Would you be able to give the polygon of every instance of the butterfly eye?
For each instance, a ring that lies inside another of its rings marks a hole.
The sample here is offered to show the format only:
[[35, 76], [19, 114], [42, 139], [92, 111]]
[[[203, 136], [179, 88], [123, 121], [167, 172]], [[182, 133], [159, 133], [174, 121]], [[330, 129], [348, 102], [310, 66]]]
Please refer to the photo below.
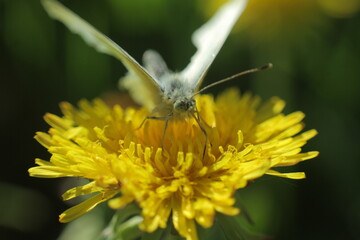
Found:
[[195, 104], [195, 100], [193, 99], [181, 99], [183, 100], [179, 100], [174, 103], [174, 109], [177, 111], [181, 111], [185, 112], [189, 110], [194, 108]]

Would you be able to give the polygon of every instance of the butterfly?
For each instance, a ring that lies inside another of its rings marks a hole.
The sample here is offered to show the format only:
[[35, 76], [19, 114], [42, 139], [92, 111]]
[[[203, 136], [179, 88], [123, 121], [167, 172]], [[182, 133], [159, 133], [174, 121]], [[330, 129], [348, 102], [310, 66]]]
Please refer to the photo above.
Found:
[[113, 56], [121, 61], [128, 71], [127, 75], [120, 81], [120, 85], [128, 89], [133, 99], [138, 103], [146, 107], [152, 112], [157, 112], [165, 116], [178, 116], [184, 113], [194, 111], [195, 107], [194, 95], [198, 92], [200, 86], [210, 66], [223, 45], [233, 26], [243, 11], [246, 5], [247, 0], [232, 0], [223, 5], [213, 17], [201, 27], [193, 33], [192, 40], [197, 49], [196, 53], [192, 57], [190, 62], [183, 71], [176, 73], [171, 72], [164, 61], [158, 53], [152, 50], [145, 51], [143, 58], [144, 66], [141, 65], [123, 49], [80, 17], [55, 0], [41, 0], [45, 9], [51, 17], [58, 20], [63, 23], [73, 32], [81, 36], [87, 43], [98, 51]]
[[242, 75], [263, 70], [271, 67], [271, 64], [258, 68], [248, 70], [216, 82], [198, 90], [208, 70], [224, 43], [234, 25], [244, 10], [248, 0], [230, 0], [221, 7], [211, 19], [193, 33], [192, 37], [192, 41], [197, 49], [196, 53], [192, 56], [190, 62], [183, 71], [174, 73], [168, 69], [166, 63], [158, 53], [152, 50], [148, 50], [144, 53], [143, 58], [144, 66], [141, 65], [123, 49], [110, 39], [63, 5], [55, 0], [42, 0], [42, 3], [49, 16], [62, 22], [73, 32], [81, 36], [87, 44], [93, 47], [100, 52], [111, 55], [120, 60], [129, 72], [120, 81], [120, 85], [128, 90], [134, 101], [148, 109], [153, 116], [147, 116], [139, 128], [140, 128], [146, 119], [166, 120], [162, 140], [163, 143], [165, 133], [169, 120], [174, 119], [180, 120], [191, 117], [195, 119], [207, 140], [207, 135], [200, 121], [200, 115], [196, 108], [195, 95], [209, 88]]

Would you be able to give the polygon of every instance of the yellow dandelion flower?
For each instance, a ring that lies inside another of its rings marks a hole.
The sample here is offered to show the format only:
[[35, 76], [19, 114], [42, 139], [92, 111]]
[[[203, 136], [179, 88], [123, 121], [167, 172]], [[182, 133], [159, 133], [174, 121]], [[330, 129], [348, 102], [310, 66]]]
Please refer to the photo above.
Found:
[[[62, 213], [60, 217], [60, 222], [68, 222], [88, 212], [101, 202], [108, 201], [110, 208], [119, 209], [134, 201], [141, 208], [143, 220], [140, 226], [143, 231], [152, 232], [158, 228], [165, 228], [170, 217], [179, 234], [189, 240], [197, 240], [196, 223], [206, 228], [212, 226], [216, 212], [231, 216], [239, 213], [239, 209], [234, 207], [234, 192], [245, 187], [249, 182], [266, 174], [297, 179], [305, 177], [304, 173], [280, 173], [275, 167], [289, 166], [317, 156], [317, 152], [301, 153], [301, 148], [308, 140], [316, 135], [316, 131], [312, 130], [300, 133], [304, 126], [302, 122], [305, 114], [298, 112], [287, 115], [282, 114], [285, 103], [276, 97], [262, 105], [258, 97], [247, 94], [241, 95], [233, 89], [220, 95], [215, 99], [209, 95], [199, 95], [196, 100], [201, 119], [201, 123], [207, 134], [203, 133], [195, 119], [190, 118], [180, 121], [170, 121], [163, 142], [164, 121], [154, 120], [147, 120], [143, 126], [138, 128], [149, 113], [143, 108], [139, 109], [129, 108], [124, 109], [117, 105], [111, 108], [99, 99], [92, 102], [80, 101], [78, 110], [68, 103], [61, 103], [61, 109], [64, 115], [62, 118], [51, 114], [45, 114], [45, 120], [51, 127], [48, 133], [38, 132], [35, 137], [52, 155], [49, 161], [36, 159], [37, 166], [29, 169], [30, 176], [47, 178], [64, 177], [80, 177], [90, 180], [88, 184], [71, 189], [64, 193], [63, 198], [67, 200], [82, 195], [94, 193], [92, 197]], [[207, 139], [206, 152], [203, 156], [206, 138]]]

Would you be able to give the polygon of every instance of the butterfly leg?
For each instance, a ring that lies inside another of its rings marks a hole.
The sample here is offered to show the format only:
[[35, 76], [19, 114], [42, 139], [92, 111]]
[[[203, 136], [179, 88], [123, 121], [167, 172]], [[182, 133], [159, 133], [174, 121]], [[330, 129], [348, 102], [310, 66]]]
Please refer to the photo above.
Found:
[[165, 135], [168, 125], [168, 123], [172, 114], [170, 114], [164, 117], [153, 117], [151, 116], [147, 117], [148, 119], [161, 120], [165, 120], [165, 123], [163, 132], [161, 142], [161, 148], [163, 148], [164, 143]]
[[162, 136], [161, 145], [162, 149], [163, 147], [165, 136], [166, 131], [168, 126], [169, 118], [168, 116], [165, 120], [164, 130]]
[[[204, 158], [206, 150], [207, 143], [208, 137], [207, 133], [201, 123], [201, 119], [198, 111], [197, 110], [196, 108], [195, 110], [192, 114], [193, 118], [195, 119], [199, 126], [202, 132], [204, 133], [205, 139], [203, 154], [203, 158]], [[196, 116], [195, 114], [196, 112]]]
[[172, 114], [170, 114], [168, 115], [163, 117], [151, 116], [147, 116], [143, 121], [139, 127], [136, 129], [140, 129], [143, 125], [147, 119], [158, 120], [165, 120], [164, 130], [162, 136], [161, 142], [161, 146], [163, 149], [164, 138], [165, 140], [165, 135], [168, 125], [168, 123]]
[[145, 117], [141, 124], [139, 124], [141, 125], [134, 130], [139, 130], [144, 124], [146, 121], [146, 120], [150, 119], [157, 120], [165, 120], [169, 117], [160, 117], [152, 116], [149, 116]]

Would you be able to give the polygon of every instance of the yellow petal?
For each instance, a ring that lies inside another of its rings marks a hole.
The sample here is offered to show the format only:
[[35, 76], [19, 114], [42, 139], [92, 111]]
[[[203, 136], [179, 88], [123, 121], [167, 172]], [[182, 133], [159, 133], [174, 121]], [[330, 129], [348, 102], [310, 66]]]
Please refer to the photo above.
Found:
[[95, 207], [100, 203], [106, 201], [114, 196], [117, 192], [111, 191], [107, 191], [109, 192], [100, 193], [94, 196], [75, 206], [69, 209], [62, 213], [59, 217], [59, 221], [64, 223], [69, 222], [83, 215], [91, 210]]

